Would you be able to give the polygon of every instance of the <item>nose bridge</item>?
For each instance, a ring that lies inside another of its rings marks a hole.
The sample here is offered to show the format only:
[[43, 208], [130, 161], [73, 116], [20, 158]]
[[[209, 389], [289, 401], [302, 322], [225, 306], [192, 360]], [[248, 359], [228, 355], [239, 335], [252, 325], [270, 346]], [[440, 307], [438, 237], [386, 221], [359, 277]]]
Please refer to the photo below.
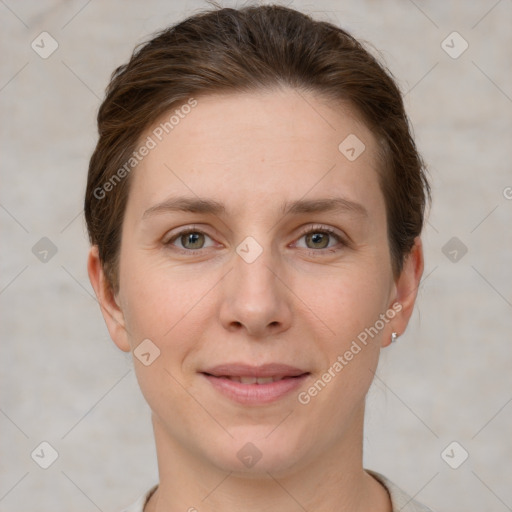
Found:
[[272, 243], [270, 237], [264, 234], [244, 238], [235, 248], [236, 252], [233, 258], [233, 270], [229, 273], [227, 286], [225, 287], [221, 310], [222, 322], [227, 329], [243, 326], [249, 334], [263, 336], [289, 327], [291, 319], [291, 313], [285, 289], [277, 275], [279, 275], [279, 259], [272, 253]]
[[253, 236], [248, 235], [240, 242], [236, 248], [236, 256], [234, 260], [235, 269], [233, 278], [239, 291], [246, 293], [254, 293], [261, 295], [261, 291], [271, 294], [275, 293], [275, 274], [269, 270], [275, 263], [272, 251], [272, 245], [270, 240], [267, 236], [263, 241], [263, 235], [258, 236], [261, 243]]

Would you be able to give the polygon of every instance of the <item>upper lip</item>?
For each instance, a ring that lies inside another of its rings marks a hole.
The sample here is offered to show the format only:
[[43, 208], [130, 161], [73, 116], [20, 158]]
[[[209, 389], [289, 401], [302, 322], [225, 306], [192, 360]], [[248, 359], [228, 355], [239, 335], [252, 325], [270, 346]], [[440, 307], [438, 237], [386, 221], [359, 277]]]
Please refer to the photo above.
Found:
[[309, 372], [303, 370], [289, 365], [277, 363], [273, 363], [257, 366], [240, 363], [234, 363], [230, 364], [223, 364], [203, 370], [202, 373], [209, 374], [218, 377], [226, 376], [231, 377], [288, 377], [293, 377], [302, 375]]

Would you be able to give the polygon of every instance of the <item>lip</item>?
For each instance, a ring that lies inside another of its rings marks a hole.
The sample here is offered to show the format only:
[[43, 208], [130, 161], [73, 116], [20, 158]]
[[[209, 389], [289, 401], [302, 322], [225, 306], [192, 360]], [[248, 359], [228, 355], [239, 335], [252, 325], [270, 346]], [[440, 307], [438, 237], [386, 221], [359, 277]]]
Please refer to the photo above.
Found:
[[296, 377], [308, 372], [305, 370], [285, 364], [275, 363], [271, 363], [258, 366], [249, 365], [242, 363], [230, 363], [216, 366], [202, 371], [201, 373], [206, 373], [217, 377], [226, 376], [241, 376], [262, 377], [262, 378], [275, 376], [280, 377]]
[[[201, 373], [210, 383], [214, 389], [235, 402], [246, 405], [268, 404], [276, 401], [284, 397], [301, 386], [310, 373], [292, 366], [274, 363], [258, 366], [252, 366], [239, 363], [220, 365], [202, 372]], [[231, 380], [227, 377], [277, 377], [282, 380], [261, 384], [245, 384]]]

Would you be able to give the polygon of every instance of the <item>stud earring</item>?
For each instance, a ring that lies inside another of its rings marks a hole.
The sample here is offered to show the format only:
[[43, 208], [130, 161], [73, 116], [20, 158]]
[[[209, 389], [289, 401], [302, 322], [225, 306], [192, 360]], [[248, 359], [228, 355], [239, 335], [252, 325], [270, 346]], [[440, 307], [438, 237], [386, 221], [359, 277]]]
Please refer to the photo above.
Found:
[[398, 333], [394, 332], [392, 332], [391, 335], [391, 341], [392, 343], [396, 342], [397, 338], [399, 337]]

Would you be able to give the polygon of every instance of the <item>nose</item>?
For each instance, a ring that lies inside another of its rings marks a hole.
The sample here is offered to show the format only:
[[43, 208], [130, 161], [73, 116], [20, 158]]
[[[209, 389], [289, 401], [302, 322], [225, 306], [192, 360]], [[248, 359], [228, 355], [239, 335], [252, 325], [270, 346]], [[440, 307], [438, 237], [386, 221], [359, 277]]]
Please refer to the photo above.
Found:
[[[257, 338], [264, 338], [287, 330], [291, 324], [292, 315], [291, 302], [293, 295], [287, 285], [285, 271], [280, 263], [277, 255], [273, 255], [270, 248], [261, 246], [258, 252], [263, 249], [259, 255], [253, 260], [254, 254], [249, 253], [256, 250], [254, 246], [241, 244], [240, 251], [233, 255], [233, 267], [223, 280], [222, 299], [220, 310], [220, 320], [225, 329], [232, 332], [243, 331], [249, 336]], [[248, 250], [245, 255], [244, 248]]]

